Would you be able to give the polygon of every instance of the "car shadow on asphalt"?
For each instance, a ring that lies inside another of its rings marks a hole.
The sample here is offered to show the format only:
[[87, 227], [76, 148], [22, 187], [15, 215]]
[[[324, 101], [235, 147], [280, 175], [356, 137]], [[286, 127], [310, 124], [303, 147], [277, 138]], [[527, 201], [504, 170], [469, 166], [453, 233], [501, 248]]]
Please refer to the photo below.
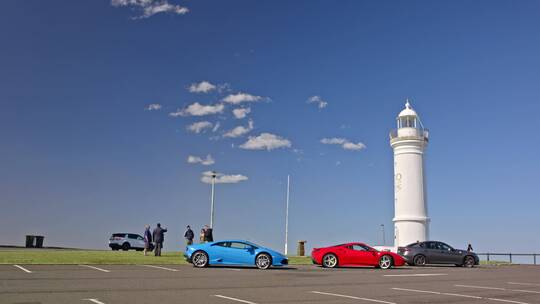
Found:
[[[247, 270], [262, 271], [256, 267], [252, 266], [239, 266], [231, 265], [233, 266], [225, 265], [211, 265], [207, 267], [210, 269], [230, 269], [243, 270]], [[263, 270], [264, 271], [281, 271], [296, 270], [297, 268], [289, 266], [284, 266], [286, 267], [271, 267], [267, 269]]]

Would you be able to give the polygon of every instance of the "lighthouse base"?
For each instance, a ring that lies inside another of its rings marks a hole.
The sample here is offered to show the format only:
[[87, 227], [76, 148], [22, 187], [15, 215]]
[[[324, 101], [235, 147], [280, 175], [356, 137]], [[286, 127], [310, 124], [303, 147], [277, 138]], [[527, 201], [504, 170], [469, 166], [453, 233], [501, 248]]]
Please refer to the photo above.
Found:
[[422, 242], [428, 240], [429, 236], [429, 218], [425, 217], [412, 217], [410, 218], [394, 218], [393, 220], [395, 224], [395, 239], [394, 241], [395, 247], [406, 246], [413, 243], [418, 242]]

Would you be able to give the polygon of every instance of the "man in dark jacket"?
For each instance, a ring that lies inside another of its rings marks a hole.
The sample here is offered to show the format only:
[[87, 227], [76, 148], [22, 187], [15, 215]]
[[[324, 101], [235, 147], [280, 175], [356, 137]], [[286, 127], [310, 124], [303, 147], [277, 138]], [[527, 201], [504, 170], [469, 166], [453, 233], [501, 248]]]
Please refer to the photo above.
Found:
[[204, 236], [205, 242], [213, 242], [213, 229], [211, 228], [207, 225], [205, 225], [204, 230]]
[[186, 240], [186, 245], [188, 246], [193, 244], [194, 234], [194, 233], [191, 229], [189, 225], [188, 224], [187, 229], [184, 235], [184, 236]]
[[164, 238], [164, 233], [168, 230], [164, 228], [161, 228], [161, 224], [159, 223], [158, 222], [156, 229], [154, 229], [153, 234], [153, 239], [155, 243], [155, 256], [161, 256], [161, 250], [163, 246]]

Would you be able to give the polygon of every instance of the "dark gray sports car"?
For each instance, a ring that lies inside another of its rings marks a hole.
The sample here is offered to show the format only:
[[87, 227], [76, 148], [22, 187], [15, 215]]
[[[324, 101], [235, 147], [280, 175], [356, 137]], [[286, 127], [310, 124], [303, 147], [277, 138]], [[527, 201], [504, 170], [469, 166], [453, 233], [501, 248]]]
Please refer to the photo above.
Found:
[[406, 261], [410, 265], [422, 266], [428, 264], [454, 264], [458, 266], [472, 267], [479, 264], [479, 258], [475, 253], [465, 250], [455, 249], [445, 243], [437, 241], [427, 241], [423, 242], [419, 242], [411, 244], [405, 247], [398, 247], [398, 252]]

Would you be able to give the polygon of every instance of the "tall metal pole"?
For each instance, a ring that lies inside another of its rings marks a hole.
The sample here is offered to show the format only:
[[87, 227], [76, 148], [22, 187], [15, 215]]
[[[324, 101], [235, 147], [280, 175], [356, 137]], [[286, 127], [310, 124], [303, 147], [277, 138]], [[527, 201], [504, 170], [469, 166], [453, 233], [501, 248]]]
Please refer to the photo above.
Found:
[[286, 202], [286, 206], [285, 233], [285, 247], [284, 252], [286, 256], [288, 253], [288, 219], [289, 207], [289, 203], [290, 183], [290, 177], [288, 174], [287, 179], [287, 189]]
[[215, 184], [216, 172], [212, 172], [211, 194], [211, 213], [210, 224], [210, 228], [214, 229], [213, 228], [214, 220], [214, 212], [215, 194]]
[[385, 233], [384, 224], [379, 225], [381, 226], [382, 230], [382, 234], [383, 246], [387, 245], [386, 244], [385, 237]]

